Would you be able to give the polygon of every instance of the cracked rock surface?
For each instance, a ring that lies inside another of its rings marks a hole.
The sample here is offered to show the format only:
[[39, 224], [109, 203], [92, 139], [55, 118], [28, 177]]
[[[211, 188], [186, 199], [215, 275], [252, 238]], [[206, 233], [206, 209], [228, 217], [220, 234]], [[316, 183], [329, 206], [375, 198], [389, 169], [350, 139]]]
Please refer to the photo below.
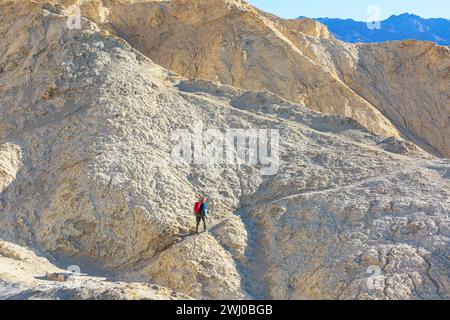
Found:
[[[82, 29], [67, 29], [65, 8], [46, 3], [2, 0], [0, 4], [1, 23], [0, 62], [0, 237], [9, 249], [0, 249], [0, 265], [11, 271], [0, 271], [0, 298], [157, 298], [180, 297], [207, 298], [350, 299], [449, 299], [450, 160], [436, 158], [409, 141], [375, 135], [352, 118], [318, 113], [267, 91], [250, 91], [205, 80], [189, 80], [156, 64], [121, 38], [106, 31], [102, 20], [82, 18]], [[171, 160], [172, 134], [176, 129], [192, 129], [199, 120], [208, 128], [271, 128], [280, 131], [279, 170], [275, 175], [261, 176], [262, 165], [176, 164]], [[75, 264], [89, 276], [105, 274], [105, 280], [87, 279], [84, 286], [70, 291], [64, 283], [45, 284], [38, 277], [46, 272], [56, 272]], [[194, 235], [193, 200], [200, 191], [209, 199], [208, 232]], [[23, 273], [13, 267], [21, 250], [38, 253], [50, 263], [24, 258], [27, 268]], [[46, 264], [37, 272], [30, 272], [40, 263]]]
[[450, 48], [429, 42], [411, 41], [388, 42], [380, 44], [349, 44], [334, 39], [324, 25], [309, 19], [285, 20], [263, 12], [240, 0], [172, 0], [168, 1], [102, 1], [110, 13], [107, 18], [109, 28], [122, 37], [157, 63], [190, 79], [207, 79], [246, 89], [270, 91], [290, 100], [317, 111], [351, 117], [372, 132], [387, 137], [400, 136], [417, 144], [438, 156], [450, 157], [450, 145], [447, 140], [450, 134]]

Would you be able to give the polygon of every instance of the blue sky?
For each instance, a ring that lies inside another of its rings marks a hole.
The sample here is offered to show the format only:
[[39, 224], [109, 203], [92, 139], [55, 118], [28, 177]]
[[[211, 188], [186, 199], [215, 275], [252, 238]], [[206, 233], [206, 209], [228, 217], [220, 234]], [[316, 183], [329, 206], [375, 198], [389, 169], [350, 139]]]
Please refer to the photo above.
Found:
[[383, 20], [394, 14], [398, 14], [408, 12], [427, 18], [436, 17], [450, 19], [450, 0], [248, 0], [246, 1], [265, 11], [270, 12], [284, 18], [296, 18], [299, 16], [305, 16], [315, 18], [319, 17], [350, 18], [362, 21], [375, 21], [379, 19], [372, 19], [377, 13], [374, 11], [366, 12], [370, 6], [375, 5], [379, 8], [381, 20]]

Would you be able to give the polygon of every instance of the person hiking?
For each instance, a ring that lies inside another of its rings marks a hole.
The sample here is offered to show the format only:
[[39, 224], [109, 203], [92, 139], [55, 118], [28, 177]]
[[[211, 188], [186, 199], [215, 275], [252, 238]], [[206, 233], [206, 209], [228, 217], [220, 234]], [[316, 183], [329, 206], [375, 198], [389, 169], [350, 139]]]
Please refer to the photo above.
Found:
[[196, 218], [196, 234], [198, 234], [198, 228], [200, 221], [203, 221], [204, 232], [206, 232], [207, 228], [206, 223], [206, 219], [207, 209], [206, 198], [199, 196], [197, 201], [194, 206], [194, 211]]

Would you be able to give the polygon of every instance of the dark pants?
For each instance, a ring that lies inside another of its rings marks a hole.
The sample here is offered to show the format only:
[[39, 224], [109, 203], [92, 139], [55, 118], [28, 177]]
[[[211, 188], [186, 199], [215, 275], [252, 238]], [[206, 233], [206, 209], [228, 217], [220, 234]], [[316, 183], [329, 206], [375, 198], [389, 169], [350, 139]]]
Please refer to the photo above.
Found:
[[198, 227], [201, 220], [203, 221], [203, 224], [204, 230], [205, 232], [207, 228], [206, 223], [206, 217], [202, 214], [197, 214], [196, 217], [196, 233], [198, 233]]

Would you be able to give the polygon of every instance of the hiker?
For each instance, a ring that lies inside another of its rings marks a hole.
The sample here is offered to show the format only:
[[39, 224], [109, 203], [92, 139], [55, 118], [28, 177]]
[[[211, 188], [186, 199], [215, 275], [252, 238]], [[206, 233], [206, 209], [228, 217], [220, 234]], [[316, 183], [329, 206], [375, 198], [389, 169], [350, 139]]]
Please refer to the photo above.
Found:
[[194, 206], [194, 211], [196, 218], [196, 234], [198, 234], [198, 227], [201, 219], [203, 222], [204, 231], [205, 233], [207, 229], [206, 222], [206, 215], [207, 211], [206, 198], [199, 196], [197, 201]]

